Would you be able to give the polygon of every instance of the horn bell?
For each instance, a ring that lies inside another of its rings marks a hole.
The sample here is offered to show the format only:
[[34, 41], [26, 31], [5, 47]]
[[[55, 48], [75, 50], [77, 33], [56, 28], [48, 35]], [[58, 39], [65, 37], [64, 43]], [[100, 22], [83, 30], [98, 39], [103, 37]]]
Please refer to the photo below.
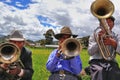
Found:
[[108, 0], [97, 0], [93, 2], [91, 6], [91, 11], [94, 16], [100, 19], [105, 18], [107, 18], [113, 14], [114, 10], [114, 6], [112, 2]]
[[7, 42], [5, 43], [0, 44], [0, 61], [4, 63], [8, 63], [9, 64], [14, 62], [17, 61], [20, 55], [20, 50], [16, 45], [12, 43]]
[[79, 55], [82, 48], [80, 42], [77, 40], [73, 38], [69, 38], [67, 39], [64, 41], [63, 41], [62, 45], [62, 49], [61, 47], [63, 54], [64, 54], [68, 57], [71, 57]]

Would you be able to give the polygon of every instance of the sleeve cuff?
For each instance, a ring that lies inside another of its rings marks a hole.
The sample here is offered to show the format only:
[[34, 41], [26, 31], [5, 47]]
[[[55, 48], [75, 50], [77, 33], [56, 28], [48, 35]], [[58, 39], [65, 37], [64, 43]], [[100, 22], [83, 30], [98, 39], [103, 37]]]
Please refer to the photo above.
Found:
[[18, 75], [20, 77], [22, 77], [24, 73], [24, 70], [22, 68], [21, 71]]

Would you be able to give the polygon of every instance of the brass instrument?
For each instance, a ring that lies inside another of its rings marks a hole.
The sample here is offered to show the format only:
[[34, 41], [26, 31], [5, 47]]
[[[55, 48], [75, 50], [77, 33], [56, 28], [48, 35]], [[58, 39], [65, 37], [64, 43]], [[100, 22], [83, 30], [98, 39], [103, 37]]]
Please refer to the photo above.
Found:
[[111, 36], [110, 30], [108, 24], [106, 22], [106, 18], [110, 17], [113, 13], [114, 11], [114, 7], [113, 3], [109, 0], [97, 0], [93, 2], [91, 6], [91, 11], [94, 16], [98, 18], [102, 26], [101, 26], [103, 30], [104, 28], [105, 33], [106, 32], [104, 36], [103, 35], [101, 40], [98, 39], [98, 35], [96, 35], [97, 29], [96, 29], [94, 34], [95, 36], [95, 38], [97, 42], [99, 48], [102, 56], [103, 56], [104, 59], [108, 60], [112, 60], [115, 55], [113, 54], [115, 53], [110, 53], [110, 51], [109, 51], [107, 46], [104, 45], [103, 40], [104, 37]]
[[11, 80], [17, 80], [21, 78], [19, 77], [15, 77], [15, 75], [13, 75], [6, 73], [7, 71], [8, 73], [9, 69], [13, 69], [17, 67], [24, 68], [24, 66], [20, 59], [20, 52], [21, 52], [19, 48], [18, 49], [17, 45], [14, 44], [9, 42], [5, 42], [7, 43], [1, 43], [0, 46], [0, 62], [5, 63], [3, 64], [8, 64], [9, 65], [7, 70], [4, 72], [6, 75], [6, 77], [7, 77]]
[[4, 43], [0, 44], [0, 62], [1, 62], [9, 64], [14, 62], [18, 60], [20, 55], [20, 50], [19, 49], [15, 44], [6, 42], [7, 43]]
[[91, 11], [94, 16], [100, 19], [105, 18], [103, 19], [107, 18], [112, 15], [114, 11], [114, 7], [113, 3], [109, 0], [97, 0], [93, 2], [91, 6]]
[[0, 44], [0, 62], [4, 63], [9, 64], [16, 62], [19, 62], [22, 67], [24, 67], [24, 66], [21, 61], [20, 58], [20, 53], [21, 55], [20, 51], [21, 52], [19, 48], [17, 47], [18, 46], [13, 43], [8, 42]]
[[70, 38], [66, 39], [65, 41], [63, 41], [61, 49], [63, 53], [64, 54], [66, 55], [64, 56], [71, 57], [79, 55], [82, 48], [80, 42], [74, 38]]

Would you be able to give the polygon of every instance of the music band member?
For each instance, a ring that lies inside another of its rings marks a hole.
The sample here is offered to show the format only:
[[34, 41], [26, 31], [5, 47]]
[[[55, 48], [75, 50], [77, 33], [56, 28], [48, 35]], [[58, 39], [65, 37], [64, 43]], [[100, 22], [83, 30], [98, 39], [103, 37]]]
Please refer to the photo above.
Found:
[[[25, 41], [25, 39], [20, 31], [16, 30], [14, 30], [9, 36], [9, 42], [15, 44], [20, 50], [20, 63], [18, 60], [18, 63], [16, 62], [14, 62], [10, 64], [2, 63], [0, 65], [1, 69], [0, 67], [1, 70], [0, 75], [0, 80], [19, 80], [17, 79], [22, 80], [32, 80], [32, 76], [34, 71], [32, 67], [32, 56], [31, 58], [32, 53], [29, 49], [24, 47]], [[13, 75], [15, 77], [13, 77], [9, 75]], [[16, 65], [11, 65], [12, 64], [14, 63], [15, 64]], [[18, 64], [16, 64], [15, 63], [17, 63]]]
[[55, 35], [55, 38], [59, 40], [59, 47], [57, 49], [53, 50], [49, 56], [48, 60], [46, 64], [46, 68], [51, 72], [51, 74], [49, 78], [49, 80], [78, 80], [78, 76], [77, 75], [81, 72], [82, 68], [82, 63], [79, 55], [75, 56], [71, 58], [64, 58], [64, 54], [60, 53], [61, 45], [63, 42], [65, 40], [71, 37], [71, 36], [73, 37], [77, 37], [77, 35], [73, 35], [70, 29], [70, 28], [65, 26], [65, 27], [62, 28], [60, 33]]
[[90, 67], [88, 67], [88, 70], [90, 70], [91, 80], [119, 80], [120, 78], [120, 69], [119, 69], [117, 61], [115, 60], [116, 54], [116, 53], [120, 54], [120, 35], [117, 34], [112, 31], [113, 27], [114, 27], [114, 23], [115, 19], [113, 16], [111, 16], [107, 18], [106, 17], [106, 21], [109, 27], [111, 35], [110, 33], [110, 36], [105, 37], [101, 37], [106, 34], [105, 30], [100, 28], [103, 26], [100, 22], [100, 26], [97, 28], [101, 29], [96, 33], [98, 36], [98, 38], [99, 40], [103, 39], [103, 42], [105, 46], [107, 46], [108, 49], [113, 56], [113, 58], [109, 60], [108, 58], [108, 60], [104, 58], [103, 57], [101, 53], [99, 46], [98, 48], [98, 43], [96, 41], [94, 33], [90, 36], [89, 41], [88, 52], [90, 56], [90, 62], [89, 60]]

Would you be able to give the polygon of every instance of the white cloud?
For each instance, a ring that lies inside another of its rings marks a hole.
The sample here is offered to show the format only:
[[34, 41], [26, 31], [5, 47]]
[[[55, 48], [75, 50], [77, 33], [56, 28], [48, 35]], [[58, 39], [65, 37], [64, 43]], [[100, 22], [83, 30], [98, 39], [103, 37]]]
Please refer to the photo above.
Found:
[[[78, 37], [86, 36], [92, 33], [94, 29], [98, 26], [98, 22], [96, 18], [94, 17], [90, 11], [90, 7], [92, 3], [95, 0], [33, 0], [37, 3], [31, 4], [29, 4], [29, 8], [22, 10], [16, 8], [8, 5], [1, 2], [0, 3], [0, 20], [0, 34], [6, 35], [9, 34], [12, 29], [14, 29], [14, 27], [22, 31], [25, 36], [27, 39], [36, 40], [42, 39], [44, 38], [43, 34], [50, 28], [54, 30], [56, 34], [57, 33], [61, 31], [60, 30], [62, 26], [67, 25], [72, 29], [72, 32], [79, 35]], [[112, 0], [112, 3], [113, 1], [115, 7], [115, 11], [113, 15], [114, 15], [116, 19], [115, 24], [115, 29], [114, 27], [115, 32], [120, 33], [119, 22], [120, 24], [120, 7], [119, 3], [120, 4], [119, 0]], [[36, 15], [43, 15], [41, 16], [47, 17], [53, 21], [46, 21], [55, 26], [60, 26], [60, 27], [54, 28], [51, 26], [43, 26], [37, 18]], [[21, 5], [18, 3], [19, 6], [23, 6]], [[8, 0], [9, 2], [11, 1], [9, 0]]]

